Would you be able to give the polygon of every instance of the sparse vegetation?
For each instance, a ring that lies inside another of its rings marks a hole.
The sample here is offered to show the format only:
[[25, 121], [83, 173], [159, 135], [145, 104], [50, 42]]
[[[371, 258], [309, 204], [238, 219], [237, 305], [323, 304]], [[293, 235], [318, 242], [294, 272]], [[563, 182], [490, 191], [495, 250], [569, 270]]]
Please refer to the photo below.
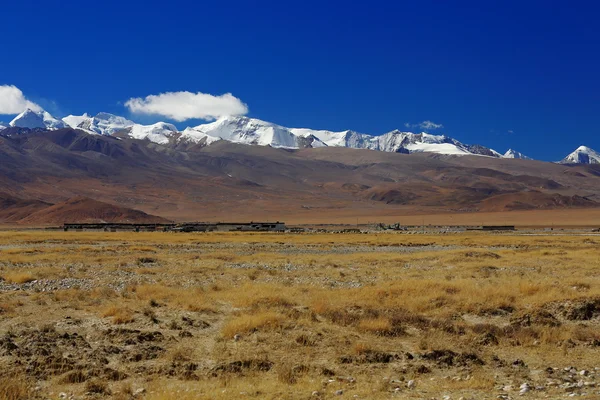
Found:
[[[12, 377], [0, 376], [0, 399], [54, 398], [60, 392], [101, 397], [161, 399], [233, 398], [244, 392], [248, 397], [307, 398], [330, 398], [338, 391], [361, 398], [389, 398], [392, 393], [421, 398], [439, 397], [447, 392], [473, 399], [501, 391], [507, 385], [517, 386], [526, 381], [546, 388], [529, 394], [562, 397], [565, 389], [547, 384], [570, 366], [586, 371], [585, 380], [600, 384], [594, 368], [600, 355], [600, 263], [595, 239], [581, 236], [462, 233], [453, 235], [353, 234], [206, 234], [59, 232], [0, 232], [0, 243], [8, 247], [0, 255], [0, 353], [0, 370]], [[588, 390], [590, 397], [600, 389]]]

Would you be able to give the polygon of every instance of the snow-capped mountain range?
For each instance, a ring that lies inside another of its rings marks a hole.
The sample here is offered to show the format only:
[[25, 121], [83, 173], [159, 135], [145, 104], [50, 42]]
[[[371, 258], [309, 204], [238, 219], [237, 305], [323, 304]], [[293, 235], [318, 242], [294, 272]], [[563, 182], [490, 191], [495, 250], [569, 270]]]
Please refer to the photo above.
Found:
[[79, 116], [69, 115], [62, 120], [71, 127], [77, 129], [81, 129], [89, 133], [112, 136], [121, 133], [133, 138], [142, 140], [146, 139], [159, 144], [165, 144], [169, 142], [169, 138], [175, 136], [178, 132], [177, 128], [172, 124], [161, 122], [151, 125], [141, 125], [122, 117], [107, 113], [100, 113], [95, 116], [90, 116], [86, 114]]
[[[452, 155], [477, 155], [499, 158], [532, 159], [510, 148], [504, 155], [480, 145], [468, 145], [447, 136], [424, 133], [403, 132], [396, 130], [380, 135], [369, 135], [350, 130], [338, 132], [300, 128], [289, 128], [257, 119], [245, 117], [223, 117], [213, 122], [192, 127], [180, 131], [172, 124], [161, 122], [150, 125], [141, 125], [122, 117], [107, 113], [100, 113], [94, 116], [86, 114], [80, 116], [70, 115], [61, 120], [54, 117], [45, 111], [36, 112], [28, 109], [21, 113], [10, 122], [9, 126], [22, 128], [55, 130], [69, 127], [82, 130], [88, 133], [146, 140], [159, 144], [178, 143], [196, 143], [207, 145], [221, 140], [250, 145], [257, 145], [291, 149], [313, 147], [342, 147], [404, 153], [428, 152]], [[600, 163], [600, 154], [585, 146], [581, 146], [560, 162], [565, 163]], [[0, 123], [0, 130], [7, 128], [6, 124]]]

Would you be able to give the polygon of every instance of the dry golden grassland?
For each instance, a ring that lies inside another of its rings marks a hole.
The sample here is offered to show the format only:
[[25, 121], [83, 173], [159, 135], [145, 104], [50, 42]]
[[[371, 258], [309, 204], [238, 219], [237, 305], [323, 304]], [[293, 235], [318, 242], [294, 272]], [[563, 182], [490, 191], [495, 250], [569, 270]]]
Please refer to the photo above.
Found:
[[73, 398], [158, 399], [223, 399], [428, 398], [476, 399], [515, 398], [522, 389], [525, 398], [557, 398], [574, 394], [583, 398], [600, 398], [600, 236], [571, 234], [541, 235], [473, 233], [410, 235], [400, 233], [332, 234], [212, 233], [208, 234], [18, 231], [0, 233], [0, 400]]

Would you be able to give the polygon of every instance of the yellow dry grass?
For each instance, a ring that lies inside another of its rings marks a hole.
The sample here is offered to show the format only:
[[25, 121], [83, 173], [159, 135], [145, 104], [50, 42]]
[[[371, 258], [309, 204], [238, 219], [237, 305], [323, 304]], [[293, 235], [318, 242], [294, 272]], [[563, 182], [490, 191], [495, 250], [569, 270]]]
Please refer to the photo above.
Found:
[[203, 312], [213, 311], [210, 295], [205, 290], [197, 288], [192, 288], [188, 290], [183, 290], [179, 287], [172, 287], [164, 286], [160, 285], [142, 285], [131, 287], [132, 296], [139, 300], [146, 302], [153, 301], [170, 305], [174, 307], [185, 309], [190, 311]]
[[280, 329], [285, 319], [282, 315], [272, 312], [260, 312], [262, 313], [247, 315], [241, 315], [232, 319], [225, 324], [222, 330], [222, 335], [227, 338], [232, 338], [237, 334], [246, 334], [258, 331], [271, 330]]
[[101, 316], [105, 318], [108, 317], [112, 317], [112, 322], [115, 324], [124, 324], [129, 323], [134, 321], [133, 312], [129, 308], [117, 305], [112, 305], [103, 310]]
[[[437, 398], [450, 393], [467, 398], [483, 397], [503, 384], [535, 378], [529, 371], [543, 371], [549, 366], [591, 368], [600, 356], [598, 318], [569, 314], [583, 311], [576, 307], [600, 299], [600, 237], [587, 234], [487, 234], [475, 232], [444, 235], [408, 235], [392, 233], [354, 234], [332, 234], [212, 233], [208, 234], [69, 232], [0, 232], [0, 275], [5, 282], [18, 285], [38, 279], [37, 289], [0, 293], [0, 336], [14, 334], [14, 328], [53, 326], [59, 334], [76, 332], [95, 349], [114, 349], [106, 356], [111, 369], [128, 372], [122, 383], [108, 380], [106, 391], [129, 399], [134, 388], [146, 387], [146, 399], [230, 398], [241, 397], [307, 399], [315, 390], [323, 398], [333, 397], [337, 390], [344, 390], [344, 397], [384, 399], [396, 393], [390, 381], [402, 378], [402, 396], [418, 398]], [[485, 364], [447, 365], [423, 358], [423, 354], [435, 350], [474, 354]], [[85, 393], [85, 382], [71, 384], [56, 377], [44, 381], [44, 391]], [[514, 359], [525, 360], [528, 371], [511, 366]], [[70, 282], [68, 287], [42, 286], [63, 280]], [[405, 384], [410, 378], [417, 382], [416, 390], [408, 391]], [[495, 357], [507, 366], [497, 367]]]
[[7, 375], [0, 376], [0, 400], [28, 400], [31, 398], [32, 392], [31, 384], [23, 374], [10, 373]]
[[13, 283], [20, 284], [31, 282], [37, 279], [31, 272], [15, 271], [11, 271], [2, 274], [1, 276], [3, 280], [9, 283]]
[[388, 334], [393, 331], [393, 326], [389, 318], [383, 317], [373, 318], [361, 319], [358, 324], [358, 328], [360, 331], [380, 335], [384, 335]]

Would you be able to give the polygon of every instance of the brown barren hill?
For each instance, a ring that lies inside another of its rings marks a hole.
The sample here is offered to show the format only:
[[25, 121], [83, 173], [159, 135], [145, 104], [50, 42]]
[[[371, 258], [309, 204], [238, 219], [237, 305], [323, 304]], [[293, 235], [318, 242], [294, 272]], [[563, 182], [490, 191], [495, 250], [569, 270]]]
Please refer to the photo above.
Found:
[[[539, 161], [472, 156], [458, 156], [427, 153], [404, 154], [333, 147], [295, 150], [237, 144], [220, 141], [205, 147], [161, 145], [140, 140], [93, 135], [78, 130], [62, 129], [55, 131], [30, 131], [0, 136], [0, 184], [0, 190], [22, 198], [37, 199], [54, 204], [71, 197], [82, 196], [179, 221], [268, 220], [283, 220], [289, 223], [339, 222], [348, 218], [356, 223], [357, 218], [374, 221], [400, 216], [490, 212], [508, 212], [580, 209], [596, 210], [600, 201], [600, 166], [564, 165]], [[35, 212], [24, 223], [54, 223], [68, 220], [146, 220], [153, 217], [99, 211], [69, 204], [64, 207], [75, 209], [55, 218], [53, 209]]]
[[27, 217], [33, 213], [51, 206], [51, 203], [44, 202], [39, 200], [22, 199], [6, 193], [0, 193], [0, 221], [7, 223], [16, 222]]
[[22, 224], [34, 225], [82, 222], [82, 223], [105, 222], [136, 223], [166, 223], [170, 221], [161, 217], [151, 215], [141, 211], [114, 205], [84, 197], [75, 197], [36, 212], [18, 222]]
[[490, 197], [482, 201], [480, 211], [506, 211], [525, 210], [546, 209], [569, 208], [590, 208], [600, 206], [599, 203], [584, 197], [576, 195], [570, 196], [566, 196], [555, 193], [550, 194], [537, 191], [529, 191], [525, 192], [521, 192], [502, 194]]

